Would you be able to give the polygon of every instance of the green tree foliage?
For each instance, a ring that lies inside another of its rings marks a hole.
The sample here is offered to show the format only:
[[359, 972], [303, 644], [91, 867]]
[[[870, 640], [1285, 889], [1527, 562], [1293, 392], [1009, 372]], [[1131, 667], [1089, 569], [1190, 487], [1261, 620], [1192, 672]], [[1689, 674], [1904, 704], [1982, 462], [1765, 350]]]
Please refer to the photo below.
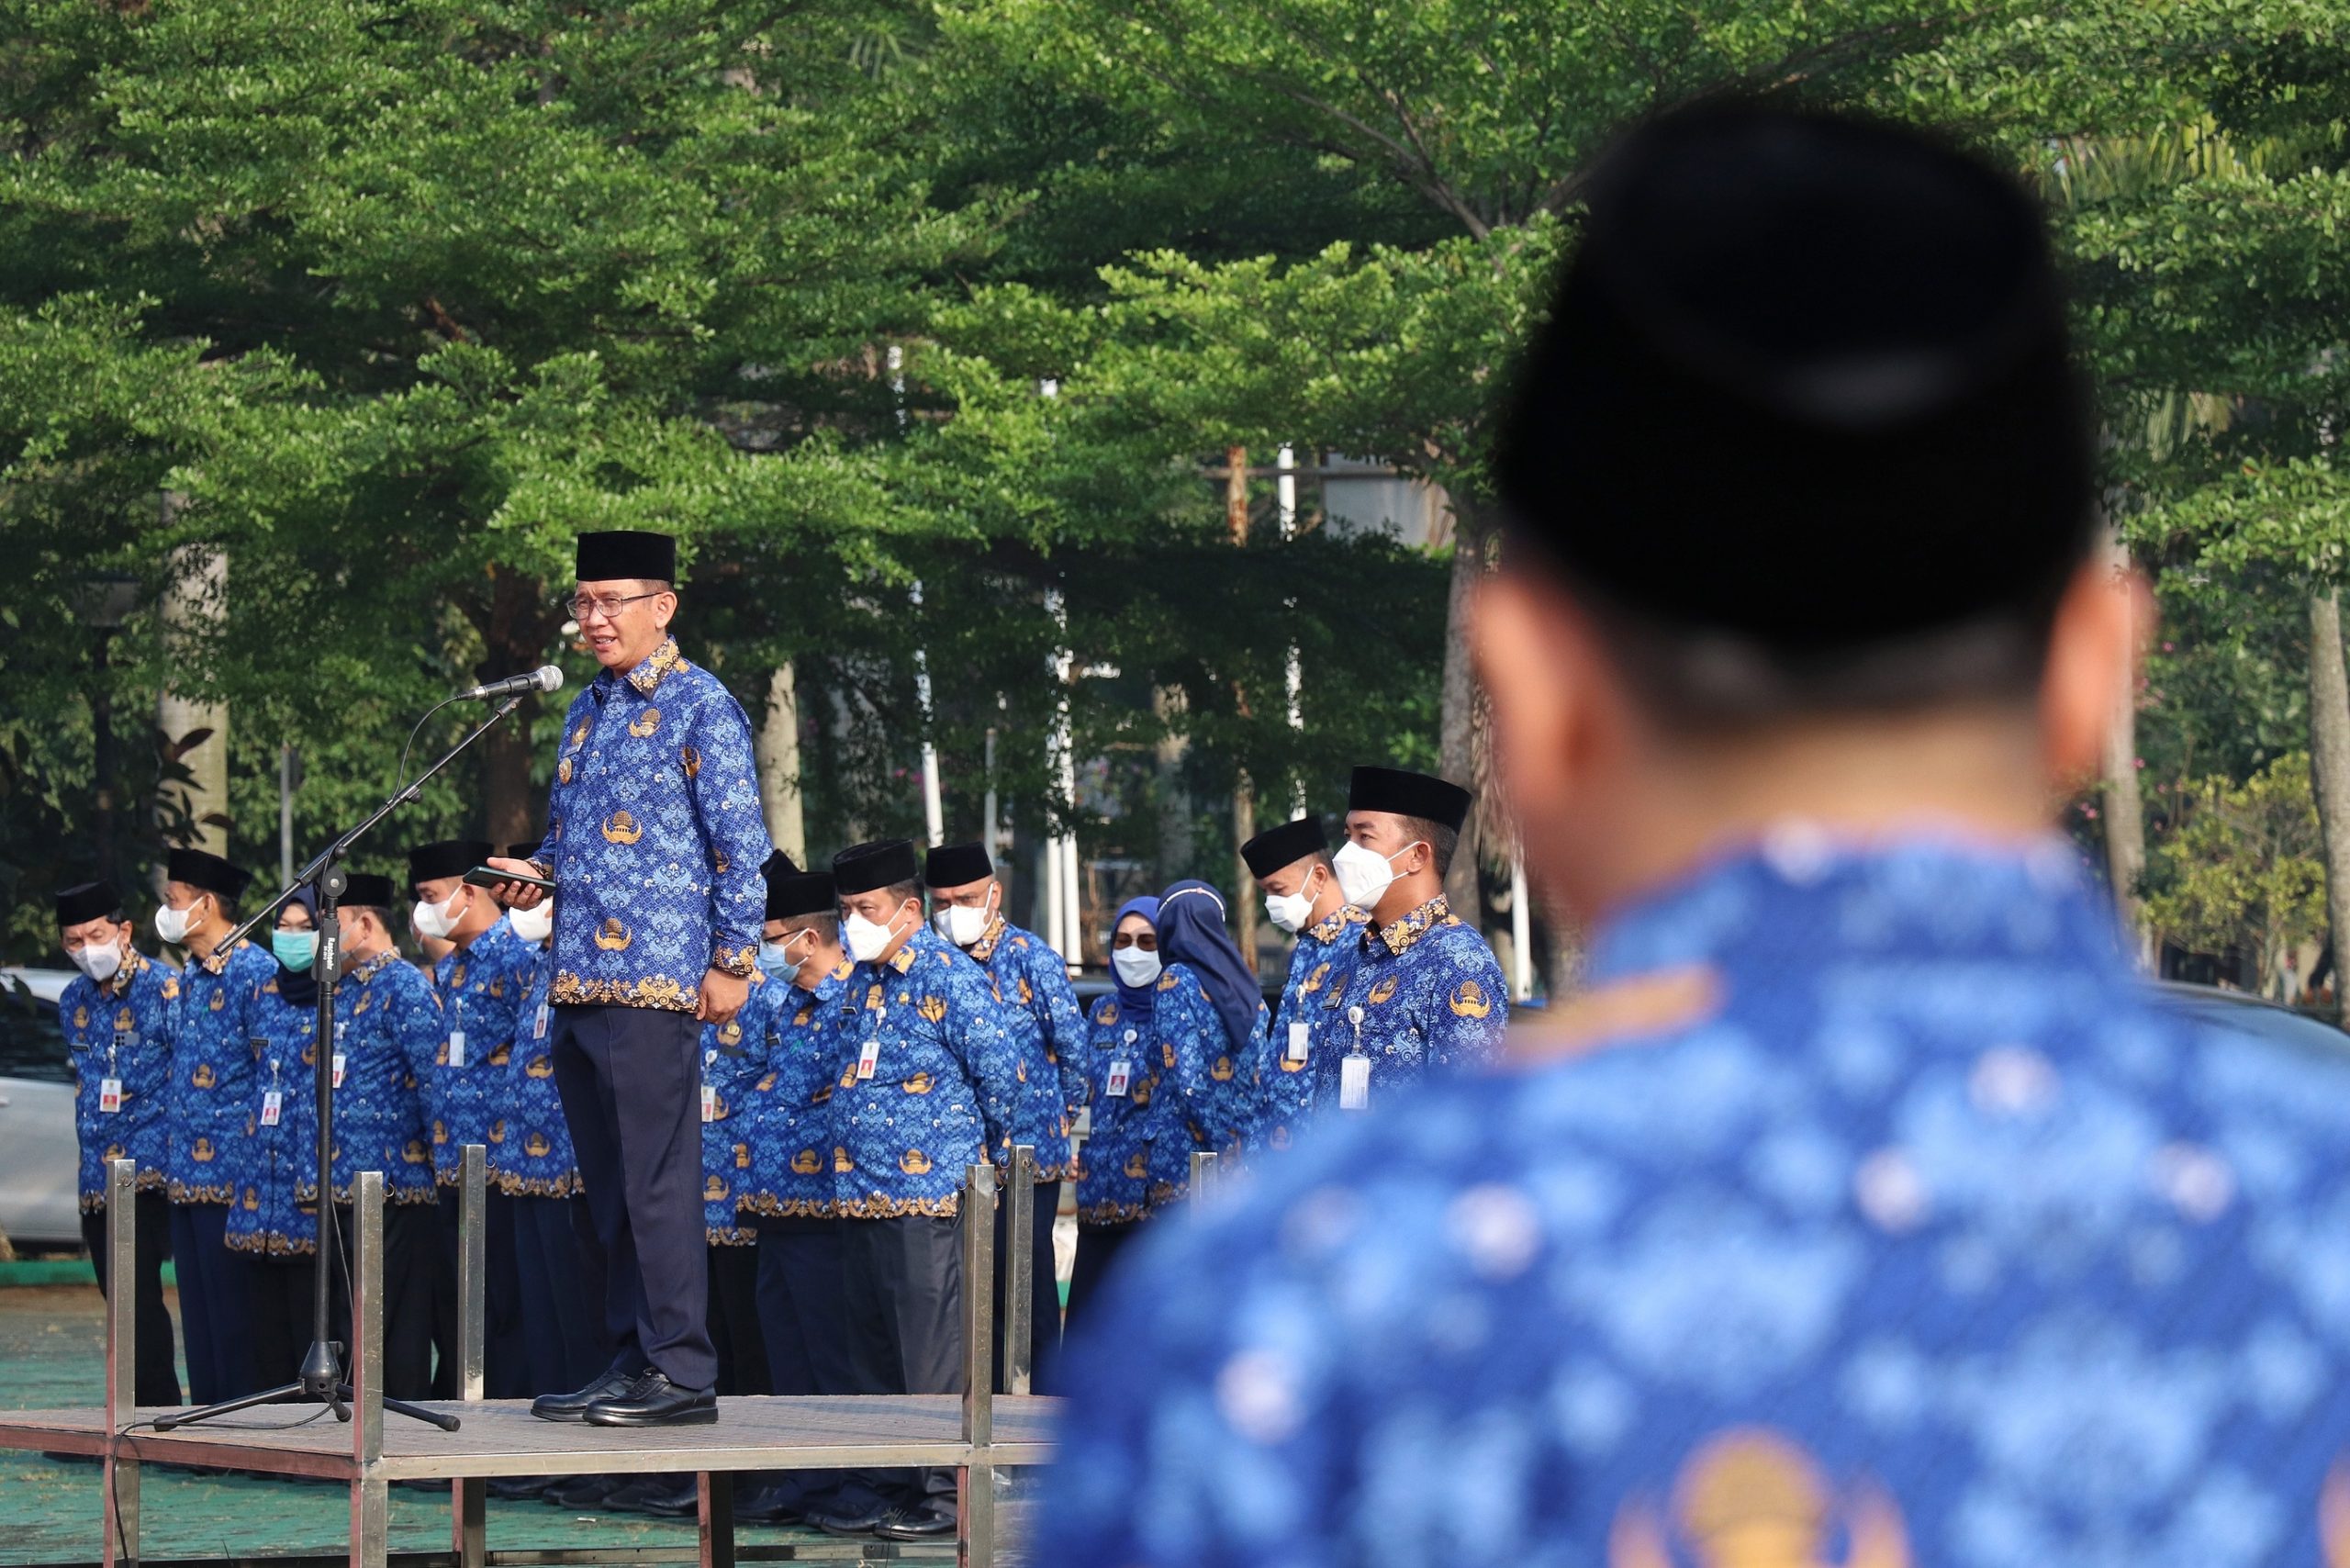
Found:
[[2200, 779], [2191, 791], [2185, 824], [2155, 850], [2150, 867], [2147, 916], [2167, 938], [2200, 952], [2240, 955], [2248, 961], [2263, 994], [2273, 994], [2294, 948], [2321, 935], [2326, 925], [2325, 880], [2322, 840], [2306, 755], [2297, 753], [2277, 759], [2240, 785], [2220, 778]]

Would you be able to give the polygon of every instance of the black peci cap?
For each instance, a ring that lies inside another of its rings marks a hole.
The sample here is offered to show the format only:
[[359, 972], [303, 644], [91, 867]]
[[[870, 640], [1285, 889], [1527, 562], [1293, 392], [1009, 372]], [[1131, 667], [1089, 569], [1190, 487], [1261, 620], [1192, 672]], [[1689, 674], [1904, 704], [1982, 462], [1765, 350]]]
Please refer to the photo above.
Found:
[[767, 878], [765, 919], [778, 920], [811, 914], [837, 913], [838, 900], [833, 873], [787, 871]]
[[784, 851], [778, 848], [773, 850], [761, 868], [762, 877], [771, 881], [779, 876], [800, 874], [801, 868]]
[[1472, 801], [1470, 791], [1441, 778], [1383, 767], [1361, 766], [1352, 770], [1348, 810], [1386, 812], [1428, 820], [1457, 832], [1463, 823]]
[[1317, 816], [1307, 816], [1285, 823], [1257, 834], [1242, 846], [1241, 854], [1252, 875], [1259, 879], [1279, 871], [1306, 857], [1328, 852], [1328, 839], [1323, 823]]
[[838, 896], [845, 897], [917, 880], [917, 868], [914, 846], [906, 838], [868, 842], [842, 850], [834, 858], [832, 867]]
[[1547, 323], [1519, 364], [1494, 463], [1510, 531], [1598, 600], [1668, 627], [1727, 634], [1775, 653], [1815, 655], [2053, 607], [2092, 541], [2090, 418], [2068, 351], [2064, 300], [2039, 206], [2012, 174], [1911, 129], [1790, 108], [1729, 102], [1669, 114], [1631, 131], [1602, 161], [1588, 187], [1588, 214]]
[[483, 864], [495, 853], [488, 841], [466, 840], [449, 840], [416, 846], [409, 851], [408, 858], [411, 886], [419, 886], [426, 880], [460, 876]]
[[240, 897], [253, 879], [252, 875], [239, 868], [221, 857], [199, 849], [177, 847], [167, 852], [166, 879], [180, 882], [231, 899]]
[[538, 854], [543, 843], [543, 838], [509, 845], [503, 852], [503, 857], [522, 860], [531, 860]]
[[576, 537], [576, 578], [583, 582], [635, 578], [675, 581], [677, 557], [676, 540], [671, 536], [655, 532], [621, 531], [584, 533]]
[[933, 888], [963, 886], [987, 879], [994, 875], [991, 861], [983, 844], [975, 841], [931, 847], [927, 852], [923, 878], [926, 885]]
[[343, 904], [367, 907], [388, 911], [397, 906], [398, 899], [394, 880], [388, 876], [372, 873], [351, 873], [347, 876], [345, 890], [340, 902]]
[[62, 890], [55, 894], [56, 919], [61, 928], [112, 916], [123, 907], [119, 893], [110, 882], [97, 879]]

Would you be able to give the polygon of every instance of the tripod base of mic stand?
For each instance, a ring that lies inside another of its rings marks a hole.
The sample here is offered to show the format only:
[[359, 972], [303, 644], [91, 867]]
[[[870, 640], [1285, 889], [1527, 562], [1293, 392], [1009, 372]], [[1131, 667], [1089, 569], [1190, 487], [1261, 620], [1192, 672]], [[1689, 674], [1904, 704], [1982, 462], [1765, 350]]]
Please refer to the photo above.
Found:
[[[341, 1379], [339, 1360], [341, 1346], [315, 1341], [305, 1358], [302, 1376], [295, 1383], [196, 1409], [159, 1417], [151, 1423], [156, 1431], [164, 1432], [269, 1404], [308, 1401], [326, 1405], [340, 1421], [349, 1422], [355, 1391]], [[460, 1417], [386, 1395], [381, 1400], [382, 1409], [453, 1432], [460, 1429]]]

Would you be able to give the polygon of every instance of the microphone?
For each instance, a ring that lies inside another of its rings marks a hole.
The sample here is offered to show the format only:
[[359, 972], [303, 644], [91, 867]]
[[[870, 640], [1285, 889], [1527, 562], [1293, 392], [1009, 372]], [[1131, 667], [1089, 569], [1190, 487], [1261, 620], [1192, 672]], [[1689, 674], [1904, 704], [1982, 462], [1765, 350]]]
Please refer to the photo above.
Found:
[[564, 682], [564, 673], [557, 666], [546, 665], [532, 672], [474, 687], [455, 694], [455, 700], [477, 699], [497, 700], [532, 691], [552, 692], [560, 689]]

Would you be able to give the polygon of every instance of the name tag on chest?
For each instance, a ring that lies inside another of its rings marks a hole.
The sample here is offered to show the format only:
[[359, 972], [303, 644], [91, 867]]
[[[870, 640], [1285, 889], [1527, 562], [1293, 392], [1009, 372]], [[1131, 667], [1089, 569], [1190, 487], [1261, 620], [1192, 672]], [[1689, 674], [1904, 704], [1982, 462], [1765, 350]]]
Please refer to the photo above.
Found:
[[98, 1112], [104, 1114], [119, 1114], [122, 1099], [122, 1084], [118, 1078], [108, 1076], [101, 1080], [98, 1102]]
[[1109, 1066], [1105, 1085], [1105, 1095], [1112, 1098], [1123, 1098], [1127, 1096], [1130, 1084], [1131, 1064], [1126, 1058], [1113, 1058]]
[[1341, 1061], [1339, 1106], [1341, 1110], [1359, 1111], [1367, 1109], [1371, 1060], [1367, 1055], [1359, 1052], [1347, 1055]]
[[283, 1103], [283, 1093], [274, 1090], [264, 1092], [260, 1125], [265, 1126], [275, 1126], [280, 1125]]
[[1285, 1059], [1291, 1063], [1301, 1064], [1308, 1059], [1311, 1036], [1311, 1025], [1303, 1022], [1292, 1022], [1288, 1026]]
[[465, 1036], [462, 1029], [452, 1031], [448, 1037], [448, 1065], [453, 1068], [464, 1068], [465, 1061]]
[[857, 1062], [856, 1076], [861, 1081], [874, 1078], [882, 1044], [877, 1039], [867, 1039], [861, 1047]]
[[332, 1087], [339, 1091], [343, 1085], [346, 1062], [346, 1054], [339, 1050], [332, 1055]]
[[551, 1008], [549, 1004], [542, 1002], [536, 1010], [534, 1024], [534, 1037], [543, 1039], [547, 1036], [550, 1025]]
[[718, 1096], [715, 1088], [710, 1085], [702, 1085], [700, 1092], [700, 1120], [705, 1123], [714, 1123], [718, 1118]]

